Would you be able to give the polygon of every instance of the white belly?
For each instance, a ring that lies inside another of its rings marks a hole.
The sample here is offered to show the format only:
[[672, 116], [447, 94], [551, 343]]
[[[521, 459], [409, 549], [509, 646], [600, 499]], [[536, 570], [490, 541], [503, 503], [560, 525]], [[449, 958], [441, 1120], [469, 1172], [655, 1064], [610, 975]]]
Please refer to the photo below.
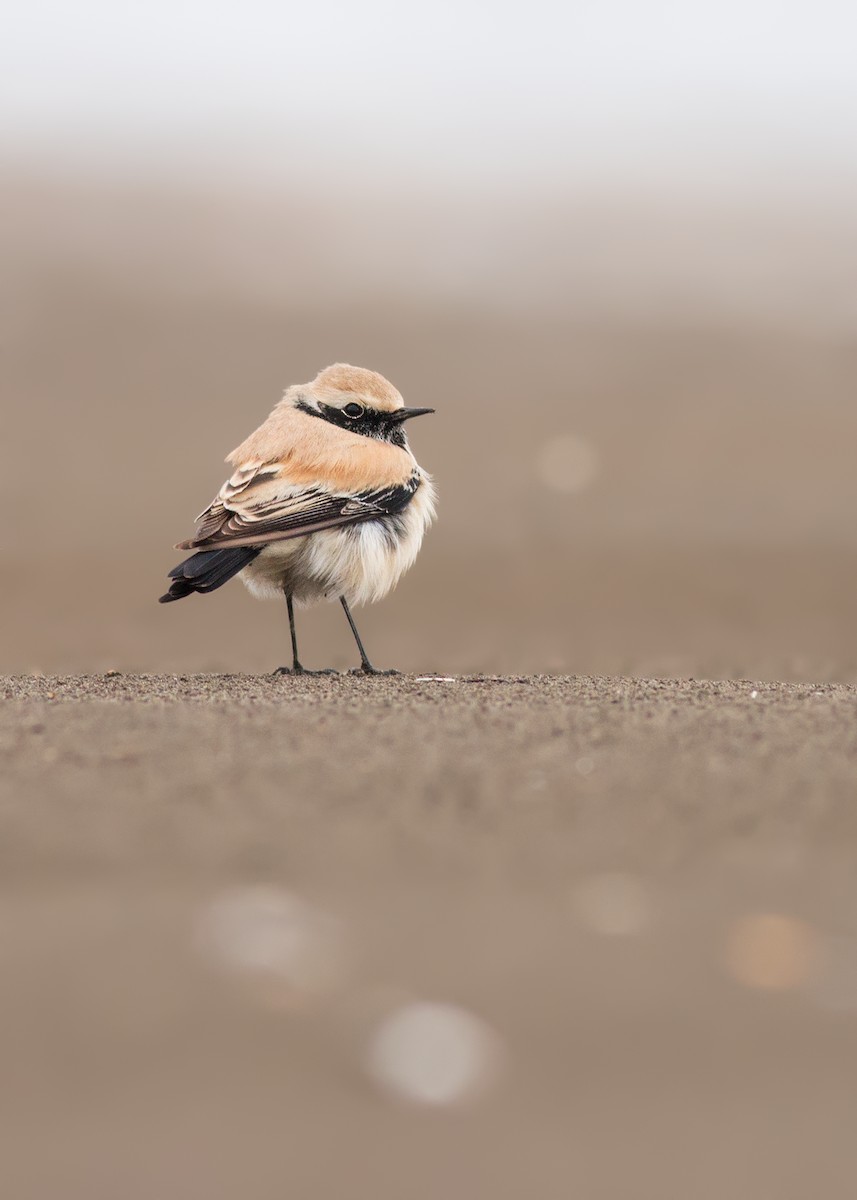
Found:
[[434, 515], [434, 490], [429, 478], [425, 476], [408, 507], [397, 517], [317, 532], [304, 537], [275, 542], [264, 548], [254, 561], [240, 573], [240, 577], [252, 593], [259, 598], [282, 598], [284, 590], [291, 592], [296, 602], [305, 605], [327, 598], [336, 599], [344, 595], [349, 603], [362, 604], [380, 600], [392, 589], [417, 556], [424, 534]]

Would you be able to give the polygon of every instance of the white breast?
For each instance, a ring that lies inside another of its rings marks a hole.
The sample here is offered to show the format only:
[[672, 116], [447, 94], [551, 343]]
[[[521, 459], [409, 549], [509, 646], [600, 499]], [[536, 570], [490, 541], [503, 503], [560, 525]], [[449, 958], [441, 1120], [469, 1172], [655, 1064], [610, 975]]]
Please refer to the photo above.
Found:
[[343, 594], [350, 603], [361, 604], [379, 601], [393, 588], [415, 560], [425, 533], [434, 516], [435, 492], [430, 477], [424, 474], [421, 483], [409, 505], [398, 517], [380, 521], [370, 521], [271, 544], [240, 574], [251, 593], [260, 598], [282, 597], [284, 590], [291, 591], [297, 604], [309, 604], [325, 598], [338, 599]]

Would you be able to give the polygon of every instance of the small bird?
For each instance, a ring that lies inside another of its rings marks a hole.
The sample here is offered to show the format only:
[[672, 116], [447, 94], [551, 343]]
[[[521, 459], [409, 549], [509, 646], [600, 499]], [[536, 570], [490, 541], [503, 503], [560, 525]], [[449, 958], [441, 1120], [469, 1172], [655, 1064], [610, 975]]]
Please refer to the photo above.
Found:
[[278, 673], [301, 675], [333, 672], [308, 670], [299, 662], [293, 609], [327, 598], [340, 600], [360, 653], [361, 667], [353, 674], [393, 674], [376, 670], [369, 661], [349, 607], [382, 599], [414, 562], [435, 510], [435, 490], [430, 476], [418, 465], [408, 445], [403, 423], [434, 409], [405, 407], [401, 394], [381, 374], [339, 362], [323, 370], [310, 384], [291, 386], [263, 424], [226, 457], [235, 470], [212, 503], [199, 515], [195, 535], [175, 548], [197, 551], [168, 573], [172, 582], [161, 603], [216, 590], [237, 574], [257, 598], [286, 597], [294, 664]]

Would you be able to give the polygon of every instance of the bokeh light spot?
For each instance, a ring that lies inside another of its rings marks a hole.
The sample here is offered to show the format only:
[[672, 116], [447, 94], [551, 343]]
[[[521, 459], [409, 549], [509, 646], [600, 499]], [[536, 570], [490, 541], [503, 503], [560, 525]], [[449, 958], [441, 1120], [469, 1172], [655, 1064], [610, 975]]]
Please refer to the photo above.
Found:
[[593, 483], [599, 472], [599, 461], [597, 453], [591, 444], [578, 436], [570, 434], [562, 434], [551, 438], [542, 445], [537, 456], [536, 468], [539, 479], [544, 485], [552, 490], [570, 494], [582, 492]]
[[316, 994], [326, 991], [337, 982], [343, 967], [342, 937], [339, 923], [298, 896], [277, 887], [259, 885], [232, 889], [221, 894], [200, 911], [197, 928], [197, 945], [204, 957], [222, 969], [253, 978], [269, 987], [278, 984], [297, 994]]
[[578, 885], [573, 895], [573, 905], [578, 918], [593, 931], [608, 936], [628, 936], [640, 933], [650, 922], [652, 914], [652, 904], [647, 890], [641, 882], [632, 876], [619, 873], [606, 873], [592, 877]]
[[789, 990], [806, 982], [813, 970], [818, 949], [816, 937], [811, 927], [801, 920], [777, 913], [750, 914], [735, 922], [727, 936], [724, 959], [727, 970], [740, 983], [749, 988], [768, 990]]
[[366, 1068], [373, 1081], [395, 1098], [420, 1105], [443, 1106], [456, 1104], [475, 1098], [496, 1078], [502, 1056], [500, 1038], [482, 1019], [452, 1004], [421, 1001], [404, 1005], [385, 1018], [371, 1036], [366, 1057]]

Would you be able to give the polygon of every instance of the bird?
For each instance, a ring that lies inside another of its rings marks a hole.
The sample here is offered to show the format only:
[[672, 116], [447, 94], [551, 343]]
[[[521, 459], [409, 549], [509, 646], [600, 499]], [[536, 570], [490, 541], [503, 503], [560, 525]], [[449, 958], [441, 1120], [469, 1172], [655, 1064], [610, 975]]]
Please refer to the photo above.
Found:
[[293, 666], [278, 668], [276, 673], [290, 675], [330, 674], [330, 668], [312, 672], [300, 663], [293, 610], [327, 599], [340, 601], [360, 654], [361, 665], [352, 675], [396, 674], [378, 669], [369, 661], [351, 611], [351, 605], [380, 601], [414, 563], [426, 531], [435, 517], [436, 493], [431, 476], [419, 466], [406, 439], [405, 422], [436, 410], [406, 406], [400, 392], [381, 374], [345, 363], [336, 363], [322, 370], [309, 384], [289, 386], [266, 420], [225, 458], [234, 470], [210, 505], [197, 517], [195, 535], [174, 548], [195, 552], [171, 570], [169, 591], [160, 597], [161, 604], [215, 591], [237, 575], [256, 598], [286, 598]]

